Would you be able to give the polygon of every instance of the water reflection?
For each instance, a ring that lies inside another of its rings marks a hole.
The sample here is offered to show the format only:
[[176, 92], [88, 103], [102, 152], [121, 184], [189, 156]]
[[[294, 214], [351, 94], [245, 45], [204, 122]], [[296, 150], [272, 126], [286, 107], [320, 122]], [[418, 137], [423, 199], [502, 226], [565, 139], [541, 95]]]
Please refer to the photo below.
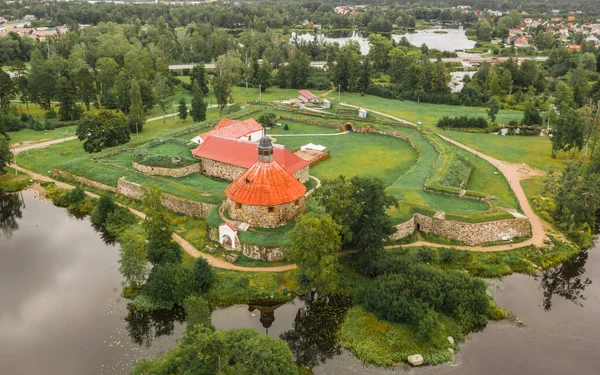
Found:
[[299, 298], [306, 305], [299, 309], [294, 320], [292, 329], [281, 334], [280, 338], [286, 341], [298, 363], [310, 369], [341, 353], [341, 345], [339, 341], [339, 329], [347, 311], [352, 303], [351, 297], [341, 296], [321, 296], [313, 299], [310, 295]]
[[586, 299], [582, 292], [593, 282], [588, 278], [583, 276], [586, 271], [585, 266], [588, 259], [588, 251], [581, 251], [578, 255], [556, 267], [547, 270], [542, 273], [540, 287], [543, 291], [543, 306], [546, 311], [552, 310], [552, 299], [554, 295], [560, 296], [582, 307], [583, 303]]
[[182, 324], [185, 320], [185, 313], [183, 308], [179, 307], [174, 307], [170, 310], [157, 310], [148, 312], [135, 309], [131, 304], [127, 305], [128, 314], [124, 319], [126, 323], [126, 328], [133, 343], [149, 348], [155, 338], [172, 335], [176, 327], [175, 323]]
[[19, 229], [18, 221], [22, 216], [22, 209], [25, 208], [25, 202], [21, 193], [0, 193], [0, 232], [6, 237], [10, 239], [14, 231]]

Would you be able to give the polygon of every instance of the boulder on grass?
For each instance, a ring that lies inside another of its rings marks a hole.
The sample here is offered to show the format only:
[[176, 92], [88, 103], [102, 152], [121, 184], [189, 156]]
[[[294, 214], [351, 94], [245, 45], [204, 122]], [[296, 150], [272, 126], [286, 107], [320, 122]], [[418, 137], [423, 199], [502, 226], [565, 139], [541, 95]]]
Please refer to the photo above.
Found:
[[424, 360], [422, 356], [423, 355], [417, 354], [409, 356], [408, 357], [408, 362], [413, 366], [419, 366], [423, 364]]

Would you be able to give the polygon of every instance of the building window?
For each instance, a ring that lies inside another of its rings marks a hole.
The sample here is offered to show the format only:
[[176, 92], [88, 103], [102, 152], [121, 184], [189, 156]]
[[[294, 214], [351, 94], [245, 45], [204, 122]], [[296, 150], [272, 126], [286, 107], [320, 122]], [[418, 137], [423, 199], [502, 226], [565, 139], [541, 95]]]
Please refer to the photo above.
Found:
[[270, 214], [274, 214], [275, 212], [275, 207], [268, 207], [267, 211], [269, 215]]
[[252, 140], [252, 136], [250, 135], [248, 135], [248, 141], [251, 141]]
[[234, 206], [236, 210], [238, 210], [242, 208], [242, 204], [237, 202], [236, 201]]
[[294, 203], [297, 208], [300, 204], [299, 199], [294, 202]]

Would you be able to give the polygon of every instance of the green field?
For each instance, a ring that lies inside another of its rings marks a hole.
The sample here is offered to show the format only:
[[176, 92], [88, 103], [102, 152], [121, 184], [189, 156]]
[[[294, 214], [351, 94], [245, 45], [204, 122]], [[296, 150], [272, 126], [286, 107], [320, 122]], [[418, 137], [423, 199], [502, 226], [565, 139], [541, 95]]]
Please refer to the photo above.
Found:
[[74, 126], [65, 127], [51, 130], [38, 131], [30, 129], [25, 129], [15, 132], [9, 132], [11, 147], [19, 147], [24, 145], [34, 144], [77, 135], [75, 133], [76, 127]]
[[331, 152], [331, 157], [311, 168], [310, 173], [321, 179], [331, 179], [341, 175], [348, 177], [359, 175], [365, 175], [381, 178], [387, 186], [391, 185], [397, 178], [408, 170], [417, 158], [417, 154], [410, 146], [408, 142], [394, 138], [375, 134], [352, 133], [334, 136], [320, 136], [279, 137], [276, 142], [284, 145], [289, 149], [295, 149], [310, 142], [323, 145]]
[[[341, 93], [341, 101], [346, 103], [380, 111], [415, 123], [420, 122], [426, 126], [435, 126], [440, 118], [444, 116], [454, 117], [461, 116], [476, 116], [487, 117], [486, 109], [481, 107], [458, 106], [426, 103], [418, 103], [413, 101], [389, 99], [368, 95], [361, 96], [360, 94], [350, 93]], [[523, 116], [522, 112], [514, 111], [500, 110], [497, 121], [500, 123], [506, 123], [512, 120], [520, 121]], [[330, 93], [327, 97], [332, 101], [337, 102], [338, 97], [337, 93]]]
[[551, 143], [549, 137], [531, 136], [502, 136], [490, 134], [482, 134], [466, 133], [453, 131], [441, 132], [445, 136], [453, 139], [496, 159], [519, 164], [524, 163], [530, 166], [544, 170], [556, 169], [562, 169], [567, 158], [567, 153], [559, 153], [556, 159], [551, 158]]

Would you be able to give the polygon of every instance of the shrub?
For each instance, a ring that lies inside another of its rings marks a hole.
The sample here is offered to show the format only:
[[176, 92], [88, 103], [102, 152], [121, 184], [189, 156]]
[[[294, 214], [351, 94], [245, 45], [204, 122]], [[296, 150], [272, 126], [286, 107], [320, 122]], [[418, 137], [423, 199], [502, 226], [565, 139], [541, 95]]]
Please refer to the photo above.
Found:
[[192, 284], [194, 293], [202, 294], [206, 293], [212, 284], [214, 277], [213, 272], [211, 267], [205, 259], [199, 256], [194, 262], [192, 273]]
[[45, 113], [45, 118], [48, 119], [56, 119], [57, 117], [57, 112], [52, 109]]
[[97, 226], [105, 227], [106, 221], [109, 213], [113, 212], [116, 206], [111, 196], [107, 194], [103, 194], [98, 201], [96, 205], [93, 210], [90, 218], [93, 224]]
[[449, 128], [476, 128], [483, 129], [487, 128], [488, 124], [487, 120], [482, 117], [471, 117], [463, 116], [452, 118], [445, 116], [437, 122], [437, 126], [444, 129]]
[[264, 127], [273, 127], [276, 123], [276, 114], [271, 112], [264, 114], [259, 117], [258, 122]]
[[157, 265], [152, 271], [143, 289], [142, 294], [150, 298], [158, 306], [166, 308], [170, 308], [175, 305], [182, 305], [187, 297], [191, 294], [191, 273], [189, 269], [180, 264], [170, 263]]

